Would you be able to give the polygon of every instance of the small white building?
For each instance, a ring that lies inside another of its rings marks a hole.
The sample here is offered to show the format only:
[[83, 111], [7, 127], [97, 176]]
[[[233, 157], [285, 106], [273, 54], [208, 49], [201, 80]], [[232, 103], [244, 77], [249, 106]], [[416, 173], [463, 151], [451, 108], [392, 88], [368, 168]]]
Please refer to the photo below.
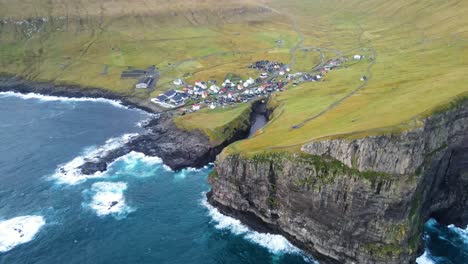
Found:
[[151, 77], [147, 77], [143, 79], [138, 82], [135, 86], [137, 89], [145, 89], [149, 88], [149, 87], [152, 83], [153, 82], [153, 78]]
[[177, 86], [180, 86], [184, 84], [184, 83], [181, 79], [177, 79], [173, 81], [173, 84]]
[[361, 60], [362, 58], [362, 56], [357, 54], [353, 56], [353, 59], [356, 60]]
[[252, 78], [250, 78], [243, 83], [244, 88], [246, 88], [255, 83], [255, 80]]
[[212, 84], [214, 85], [211, 85], [209, 89], [210, 89], [210, 91], [216, 94], [219, 93], [220, 87], [217, 87], [219, 86]]
[[197, 111], [201, 109], [201, 105], [199, 104], [194, 104], [193, 106], [192, 104], [192, 109], [193, 111]]
[[201, 81], [196, 81], [195, 83], [195, 87], [196, 86], [204, 90], [208, 88], [205, 82]]

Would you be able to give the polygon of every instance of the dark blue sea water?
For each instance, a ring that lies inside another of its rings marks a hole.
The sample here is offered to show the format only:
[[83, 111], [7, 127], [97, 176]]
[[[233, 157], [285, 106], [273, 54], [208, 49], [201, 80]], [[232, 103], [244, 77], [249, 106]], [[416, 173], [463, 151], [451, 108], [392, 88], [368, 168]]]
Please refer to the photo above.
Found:
[[204, 202], [204, 193], [209, 190], [206, 177], [212, 168], [197, 170], [190, 169], [175, 173], [167, 169], [158, 158], [150, 158], [138, 153], [132, 153], [116, 161], [107, 173], [88, 178], [73, 172], [65, 174], [58, 169], [64, 166], [68, 169], [78, 166], [85, 157], [90, 158], [119, 145], [134, 133], [143, 132], [137, 124], [150, 116], [140, 111], [127, 109], [103, 102], [90, 101], [56, 100], [52, 97], [30, 96], [19, 97], [0, 93], [0, 263], [199, 263], [311, 263], [300, 252], [282, 237], [252, 232], [236, 220], [222, 215]]
[[[52, 97], [0, 94], [0, 263], [191, 263], [314, 263], [281, 236], [257, 233], [250, 230], [234, 219], [224, 216], [205, 202], [204, 193], [209, 190], [206, 178], [212, 167], [199, 170], [190, 169], [174, 173], [164, 166], [158, 158], [146, 157], [139, 153], [131, 153], [113, 163], [108, 172], [86, 177], [73, 170], [82, 163], [85, 158], [93, 158], [129, 140], [133, 133], [143, 132], [138, 124], [150, 116], [138, 110], [130, 110], [104, 100], [58, 100]], [[439, 226], [433, 221], [426, 225], [426, 239], [429, 251], [420, 259], [420, 263], [431, 263], [431, 258], [438, 263], [467, 263], [467, 231], [452, 227]], [[59, 169], [66, 167], [66, 174]]]

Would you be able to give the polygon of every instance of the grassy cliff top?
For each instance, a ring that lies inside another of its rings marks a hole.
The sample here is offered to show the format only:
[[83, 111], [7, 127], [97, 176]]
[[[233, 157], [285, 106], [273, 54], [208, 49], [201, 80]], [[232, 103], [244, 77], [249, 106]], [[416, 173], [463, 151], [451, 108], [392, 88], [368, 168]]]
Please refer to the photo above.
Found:
[[233, 108], [220, 108], [212, 110], [208, 109], [204, 109], [199, 112], [176, 117], [174, 121], [178, 127], [189, 131], [197, 129], [207, 135], [212, 143], [220, 144], [234, 135], [237, 129], [241, 129], [243, 125], [248, 128], [248, 122], [250, 118], [251, 106], [249, 103], [245, 103]]

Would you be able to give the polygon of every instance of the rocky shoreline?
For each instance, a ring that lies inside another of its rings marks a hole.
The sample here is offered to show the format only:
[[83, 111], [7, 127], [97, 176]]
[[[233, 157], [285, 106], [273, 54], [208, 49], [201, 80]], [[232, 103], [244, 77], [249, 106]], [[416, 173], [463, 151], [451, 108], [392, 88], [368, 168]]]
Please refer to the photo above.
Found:
[[83, 87], [76, 85], [57, 85], [46, 82], [37, 82], [25, 80], [18, 77], [8, 75], [0, 74], [0, 92], [15, 92], [24, 94], [33, 93], [44, 95], [53, 96], [72, 98], [101, 98], [118, 101], [123, 105], [132, 108], [138, 108], [151, 113], [156, 113], [161, 112], [161, 109], [147, 100], [132, 98], [114, 93], [103, 89], [90, 87]]

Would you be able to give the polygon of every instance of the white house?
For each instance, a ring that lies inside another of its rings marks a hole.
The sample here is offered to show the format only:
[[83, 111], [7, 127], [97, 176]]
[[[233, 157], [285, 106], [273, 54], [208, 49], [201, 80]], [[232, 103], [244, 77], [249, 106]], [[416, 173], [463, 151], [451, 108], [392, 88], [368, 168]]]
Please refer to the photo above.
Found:
[[147, 77], [143, 79], [138, 82], [135, 86], [137, 89], [146, 89], [152, 84], [153, 80], [153, 78], [151, 77]]
[[192, 109], [193, 111], [197, 111], [201, 109], [201, 105], [199, 104], [194, 104], [193, 106], [192, 104]]
[[196, 81], [195, 83], [195, 87], [196, 86], [204, 90], [208, 88], [205, 82], [201, 81]]
[[357, 54], [358, 55], [354, 55], [353, 59], [356, 60], [361, 60], [362, 58], [362, 56]]
[[183, 85], [183, 81], [181, 79], [177, 79], [173, 81], [173, 84], [177, 86], [179, 86]]
[[220, 87], [217, 87], [219, 86], [212, 84], [214, 85], [211, 85], [209, 89], [210, 89], [210, 91], [216, 94], [219, 93]]

